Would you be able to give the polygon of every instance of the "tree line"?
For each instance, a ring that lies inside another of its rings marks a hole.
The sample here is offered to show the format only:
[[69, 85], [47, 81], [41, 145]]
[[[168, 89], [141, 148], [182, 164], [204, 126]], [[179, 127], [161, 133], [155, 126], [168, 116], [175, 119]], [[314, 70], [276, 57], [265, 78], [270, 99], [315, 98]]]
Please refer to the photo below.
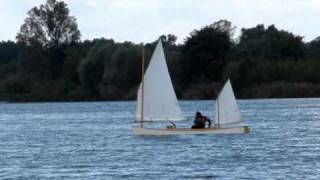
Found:
[[[141, 77], [142, 46], [144, 46], [147, 60], [149, 61], [157, 40], [143, 45], [130, 42], [116, 42], [112, 39], [102, 38], [80, 41], [81, 33], [77, 25], [76, 18], [70, 15], [66, 2], [55, 0], [48, 0], [45, 4], [32, 8], [29, 12], [16, 37], [16, 41], [0, 41], [0, 101], [69, 101], [92, 100], [134, 100]], [[234, 37], [235, 26], [228, 20], [220, 20], [196, 30], [191, 31], [190, 35], [180, 44], [176, 42], [177, 36], [170, 34], [158, 37], [163, 41], [168, 66], [175, 90], [179, 99], [214, 99], [226, 79], [230, 78], [234, 88], [236, 96], [240, 98], [312, 97], [320, 96], [320, 36], [309, 42], [303, 41], [303, 37], [288, 31], [279, 29], [273, 25], [267, 26], [260, 24], [254, 27], [242, 28], [239, 37]]]

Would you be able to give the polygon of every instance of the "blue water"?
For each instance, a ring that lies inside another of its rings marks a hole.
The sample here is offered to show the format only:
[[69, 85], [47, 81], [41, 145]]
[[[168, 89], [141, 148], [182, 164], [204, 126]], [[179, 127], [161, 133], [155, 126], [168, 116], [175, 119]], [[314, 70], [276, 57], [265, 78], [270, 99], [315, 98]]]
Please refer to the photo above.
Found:
[[[246, 135], [196, 135], [164, 137], [137, 137], [132, 135], [131, 126], [134, 118], [135, 102], [100, 102], [78, 103], [44, 103], [0, 104], [0, 179], [10, 178], [15, 179], [320, 179], [320, 99], [275, 99], [273, 100], [240, 100], [240, 106], [245, 122], [251, 126], [252, 132]], [[184, 114], [189, 117], [199, 110], [213, 118], [213, 101], [183, 101], [181, 104]], [[189, 126], [193, 122], [190, 120], [183, 123]]]

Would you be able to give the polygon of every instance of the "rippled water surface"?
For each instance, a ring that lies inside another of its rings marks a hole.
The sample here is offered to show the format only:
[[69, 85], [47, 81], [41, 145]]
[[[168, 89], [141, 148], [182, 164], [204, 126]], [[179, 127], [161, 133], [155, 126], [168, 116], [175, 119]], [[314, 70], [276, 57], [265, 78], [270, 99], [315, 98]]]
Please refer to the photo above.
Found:
[[[131, 127], [135, 112], [135, 102], [48, 103], [42, 103], [0, 104], [0, 179], [8, 178], [21, 179], [182, 179], [320, 179], [320, 99], [274, 99], [272, 100], [240, 100], [240, 108], [245, 122], [251, 126], [252, 132], [247, 135], [194, 135], [159, 137], [137, 137], [132, 135]], [[190, 117], [199, 110], [213, 118], [213, 101], [181, 101], [181, 105], [185, 116]], [[189, 127], [192, 123], [192, 119], [183, 123]]]

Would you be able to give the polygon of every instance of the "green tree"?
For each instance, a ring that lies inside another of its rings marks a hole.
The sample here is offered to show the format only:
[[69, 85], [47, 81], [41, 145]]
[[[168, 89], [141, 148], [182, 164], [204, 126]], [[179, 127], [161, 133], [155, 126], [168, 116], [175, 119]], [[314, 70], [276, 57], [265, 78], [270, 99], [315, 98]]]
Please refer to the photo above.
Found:
[[19, 61], [19, 69], [22, 74], [30, 78], [34, 81], [44, 81], [49, 79], [50, 76], [49, 67], [50, 69], [49, 62], [46, 51], [44, 49], [40, 48], [30, 47], [28, 46], [21, 49], [21, 51]]
[[307, 57], [311, 59], [316, 59], [320, 60], [320, 36], [316, 38], [309, 43], [307, 45]]
[[[49, 67], [48, 69], [51, 79], [57, 79], [61, 76], [63, 68], [64, 61], [66, 58], [65, 50], [68, 45], [76, 43], [80, 40], [80, 32], [77, 25], [75, 17], [69, 15], [69, 10], [66, 3], [62, 1], [52, 0], [47, 0], [46, 4], [43, 4], [38, 7], [35, 7], [28, 11], [28, 16], [25, 20], [24, 24], [21, 26], [20, 31], [17, 35], [16, 38], [19, 43], [37, 48], [43, 48], [47, 52], [47, 56], [49, 60]], [[37, 61], [41, 61], [40, 57], [35, 57]]]
[[19, 45], [12, 41], [3, 41], [1, 42], [0, 43], [0, 63], [6, 63], [10, 61], [13, 61], [18, 59], [18, 57], [21, 47]]
[[80, 39], [80, 32], [77, 25], [75, 17], [69, 15], [69, 9], [67, 8], [67, 4], [62, 1], [52, 0], [47, 0], [46, 4], [43, 4], [38, 7], [35, 7], [28, 11], [28, 16], [25, 20], [24, 24], [21, 26], [20, 31], [17, 35], [17, 40], [28, 45], [40, 44], [44, 47], [58, 46], [61, 44], [69, 44], [73, 42], [78, 42]]
[[219, 80], [221, 79], [222, 69], [225, 63], [226, 56], [230, 49], [232, 44], [231, 37], [235, 29], [229, 21], [225, 20], [220, 20], [208, 26], [203, 27], [199, 30], [194, 30], [186, 40], [182, 50], [185, 56], [184, 61], [184, 72], [186, 79], [184, 80], [193, 81], [208, 81]]
[[169, 45], [175, 45], [177, 38], [177, 36], [172, 34], [167, 34], [169, 35], [161, 35], [160, 38], [164, 44]]
[[82, 59], [79, 65], [78, 69], [79, 73], [79, 77], [81, 84], [89, 93], [90, 94], [95, 96], [99, 95], [99, 91], [100, 87], [104, 85], [103, 78], [104, 73], [106, 64], [109, 63], [111, 57], [113, 53], [115, 48], [115, 44], [113, 40], [109, 40], [101, 39], [99, 40], [94, 40], [95, 42], [94, 46], [92, 46], [84, 59]]
[[255, 27], [251, 28], [244, 28], [241, 30], [240, 41], [238, 45], [239, 54], [238, 58], [243, 59], [248, 58], [258, 60], [256, 59], [273, 60], [297, 60], [303, 58], [304, 56], [305, 47], [303, 41], [302, 42], [303, 37], [293, 34], [287, 31], [282, 30], [278, 30], [273, 24], [267, 28], [263, 27], [265, 26], [261, 24]]
[[141, 66], [142, 52], [141, 54], [142, 47], [139, 45], [135, 45], [131, 43], [129, 44], [121, 45], [117, 47], [117, 48], [113, 53], [110, 60], [106, 65], [104, 77], [105, 87], [104, 91], [104, 96], [108, 98], [116, 98], [131, 99], [136, 96], [136, 91], [139, 83], [141, 79]]

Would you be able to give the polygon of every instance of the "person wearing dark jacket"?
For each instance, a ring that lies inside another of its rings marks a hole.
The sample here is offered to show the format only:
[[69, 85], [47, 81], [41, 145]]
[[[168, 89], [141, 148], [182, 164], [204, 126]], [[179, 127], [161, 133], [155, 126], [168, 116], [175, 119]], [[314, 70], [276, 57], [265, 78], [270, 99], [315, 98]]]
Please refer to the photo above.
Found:
[[211, 126], [211, 121], [208, 117], [204, 116], [199, 112], [196, 112], [194, 123], [194, 126], [193, 124], [192, 129], [201, 129], [205, 128], [206, 122], [208, 123], [208, 128], [212, 127]]

